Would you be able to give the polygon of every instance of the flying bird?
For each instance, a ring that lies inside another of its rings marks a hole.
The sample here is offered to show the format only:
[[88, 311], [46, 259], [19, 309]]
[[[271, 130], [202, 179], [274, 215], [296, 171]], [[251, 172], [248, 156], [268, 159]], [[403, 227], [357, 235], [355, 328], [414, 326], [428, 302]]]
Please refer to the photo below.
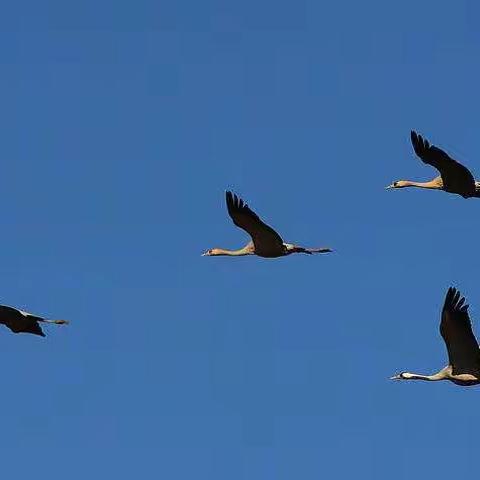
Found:
[[0, 305], [0, 324], [3, 324], [13, 332], [18, 333], [24, 332], [46, 337], [39, 324], [40, 323], [45, 323], [63, 325], [70, 323], [65, 320], [49, 320], [15, 308], [8, 306]]
[[480, 198], [480, 182], [475, 180], [471, 172], [464, 166], [452, 158], [446, 153], [438, 147], [432, 145], [425, 139], [414, 131], [411, 131], [411, 140], [415, 153], [424, 163], [432, 166], [438, 170], [441, 175], [428, 182], [417, 182], [405, 180], [396, 181], [385, 188], [389, 189], [411, 187], [415, 187], [436, 190], [442, 190], [451, 193], [460, 195], [465, 198], [475, 197]]
[[437, 373], [432, 375], [423, 375], [405, 372], [392, 376], [391, 380], [420, 380], [433, 381], [448, 380], [458, 385], [465, 386], [480, 384], [480, 349], [473, 332], [468, 312], [469, 305], [465, 304], [465, 299], [456, 288], [450, 287], [447, 292], [441, 316], [440, 331], [447, 348], [449, 364]]
[[252, 240], [242, 248], [237, 250], [230, 250], [218, 248], [208, 249], [202, 256], [218, 256], [223, 255], [234, 256], [255, 255], [267, 258], [273, 258], [285, 256], [294, 253], [303, 253], [307, 254], [332, 252], [330, 248], [307, 248], [284, 242], [281, 237], [276, 231], [261, 220], [256, 213], [252, 211], [244, 201], [232, 192], [226, 191], [226, 198], [227, 210], [235, 225], [246, 231], [250, 236]]

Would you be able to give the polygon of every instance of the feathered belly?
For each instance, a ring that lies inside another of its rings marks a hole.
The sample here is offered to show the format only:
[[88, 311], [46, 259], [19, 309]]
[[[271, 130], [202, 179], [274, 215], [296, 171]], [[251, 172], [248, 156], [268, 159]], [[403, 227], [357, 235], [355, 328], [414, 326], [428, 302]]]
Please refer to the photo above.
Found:
[[456, 375], [452, 375], [450, 378], [451, 381], [456, 384], [462, 386], [473, 386], [479, 384], [480, 384], [480, 380], [477, 376], [470, 374], [460, 374]]

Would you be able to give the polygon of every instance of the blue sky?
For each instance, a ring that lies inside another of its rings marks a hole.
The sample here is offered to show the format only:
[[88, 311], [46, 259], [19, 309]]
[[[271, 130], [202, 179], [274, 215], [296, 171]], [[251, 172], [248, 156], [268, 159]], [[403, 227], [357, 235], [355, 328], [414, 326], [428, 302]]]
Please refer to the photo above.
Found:
[[[474, 1], [441, 2], [195, 1], [78, 2], [21, 0], [4, 4], [0, 21], [1, 165], [2, 260], [1, 301], [40, 314], [72, 320], [69, 328], [49, 328], [47, 339], [1, 331], [2, 386], [0, 443], [4, 478], [142, 478], [232, 480], [452, 478], [475, 471], [478, 457], [478, 388], [464, 389], [449, 384], [393, 383], [387, 377], [401, 370], [432, 372], [446, 364], [446, 352], [438, 332], [439, 314], [447, 286], [456, 285], [468, 297], [475, 326], [480, 323], [480, 291], [477, 260], [479, 202], [436, 192], [383, 190], [393, 179], [430, 179], [437, 174], [414, 157], [408, 136], [412, 127], [480, 174], [478, 127], [480, 68], [478, 19], [480, 8]], [[311, 246], [329, 245], [336, 253], [326, 256], [296, 256], [275, 260], [252, 258], [203, 258], [199, 254], [208, 247], [242, 247], [247, 236], [231, 224], [224, 205], [224, 189], [233, 189], [289, 241]], [[456, 460], [435, 464], [436, 457]]]

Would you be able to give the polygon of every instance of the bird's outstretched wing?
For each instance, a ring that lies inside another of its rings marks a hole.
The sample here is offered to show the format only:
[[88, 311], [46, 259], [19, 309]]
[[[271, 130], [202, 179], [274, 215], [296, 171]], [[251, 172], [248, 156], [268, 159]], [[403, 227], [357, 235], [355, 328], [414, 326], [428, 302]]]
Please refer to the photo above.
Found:
[[22, 325], [20, 330], [17, 330], [19, 326], [15, 326], [15, 330], [7, 325], [10, 329], [16, 333], [28, 333], [38, 335], [44, 337], [46, 336], [42, 329], [37, 321], [29, 319], [28, 318], [29, 322]]
[[411, 140], [415, 153], [423, 162], [434, 167], [440, 172], [444, 185], [447, 190], [471, 190], [475, 191], [475, 180], [471, 172], [464, 166], [452, 158], [445, 152], [439, 148], [430, 144], [426, 139], [419, 135], [415, 131], [411, 131]]
[[16, 308], [4, 305], [0, 305], [0, 321], [2, 324], [4, 319], [14, 318], [19, 315], [21, 315], [21, 311]]
[[25, 332], [45, 337], [44, 333], [37, 321], [37, 317], [28, 314], [24, 315], [21, 311], [15, 308], [3, 305], [0, 305], [0, 323], [3, 324], [13, 332], [18, 333]]
[[440, 328], [440, 332], [446, 344], [450, 364], [453, 369], [452, 374], [460, 374], [464, 373], [477, 374], [480, 372], [480, 351], [478, 343], [473, 333], [468, 311], [469, 306], [465, 303], [465, 299], [456, 288], [450, 287], [446, 295], [445, 302], [443, 307]]
[[226, 191], [226, 201], [228, 212], [232, 219], [235, 225], [246, 231], [252, 238], [255, 248], [256, 253], [270, 253], [283, 251], [283, 241], [279, 234], [272, 228], [263, 222], [256, 213], [252, 211], [244, 201], [232, 192]]

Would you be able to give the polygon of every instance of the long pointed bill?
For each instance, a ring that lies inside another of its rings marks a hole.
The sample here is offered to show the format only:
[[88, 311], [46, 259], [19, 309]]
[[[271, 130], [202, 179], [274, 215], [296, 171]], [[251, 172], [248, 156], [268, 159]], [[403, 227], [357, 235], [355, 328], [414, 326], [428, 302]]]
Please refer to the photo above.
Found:
[[391, 380], [399, 380], [403, 378], [398, 374], [399, 375], [395, 375], [389, 378]]
[[389, 184], [386, 188], [385, 186], [385, 189], [393, 189], [394, 187], [394, 185], [392, 184], [390, 186]]

